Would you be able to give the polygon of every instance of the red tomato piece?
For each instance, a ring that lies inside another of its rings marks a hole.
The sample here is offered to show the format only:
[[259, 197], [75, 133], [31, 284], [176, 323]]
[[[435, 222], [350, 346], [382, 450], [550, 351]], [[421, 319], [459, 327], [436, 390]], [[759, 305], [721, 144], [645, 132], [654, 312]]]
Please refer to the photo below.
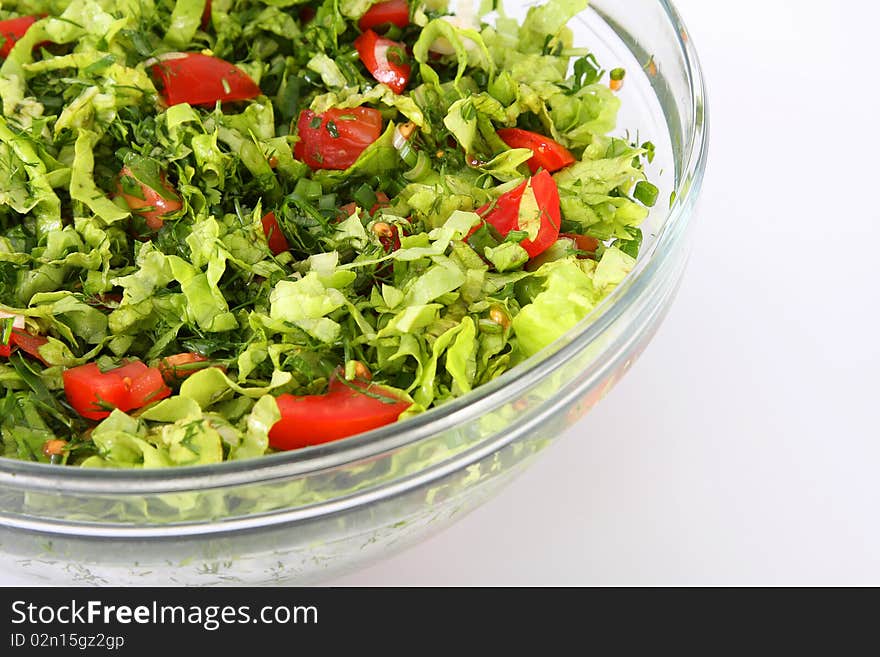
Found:
[[99, 420], [108, 416], [112, 408], [127, 411], [141, 407], [169, 396], [172, 392], [166, 385], [158, 368], [151, 368], [138, 361], [134, 361], [120, 367], [102, 373], [95, 362], [65, 370], [63, 377], [66, 398], [72, 407], [85, 418]]
[[360, 19], [358, 25], [361, 31], [365, 31], [379, 26], [388, 25], [394, 25], [398, 27], [403, 28], [409, 25], [409, 8], [407, 0], [388, 0], [373, 5]]
[[201, 20], [201, 28], [204, 32], [210, 25], [212, 17], [212, 0], [207, 0], [204, 8]]
[[286, 238], [281, 230], [274, 212], [270, 212], [263, 216], [261, 221], [264, 232], [266, 236], [269, 248], [273, 254], [278, 255], [289, 250], [289, 245]]
[[350, 202], [343, 205], [339, 208], [339, 219], [340, 221], [348, 218], [358, 210], [357, 202]]
[[376, 202], [370, 210], [370, 214], [375, 214], [379, 209], [390, 206], [390, 200], [386, 193], [380, 190], [376, 192]]
[[303, 110], [298, 118], [297, 131], [299, 139], [294, 148], [295, 157], [314, 169], [325, 169], [344, 170], [351, 166], [368, 146], [378, 139], [382, 130], [382, 114], [377, 110], [365, 107], [346, 109], [331, 109], [319, 116], [310, 110]]
[[326, 395], [297, 396], [289, 394], [280, 395], [276, 399], [282, 418], [270, 429], [269, 442], [273, 448], [283, 450], [297, 449], [342, 439], [395, 422], [401, 413], [409, 407], [410, 403], [401, 399], [384, 387], [363, 381], [343, 382], [333, 379]]
[[0, 21], [0, 39], [2, 39], [2, 43], [0, 43], [0, 57], [6, 58], [9, 54], [17, 41], [22, 38], [27, 31], [38, 19], [34, 16], [24, 16]]
[[541, 168], [552, 173], [572, 164], [576, 161], [574, 155], [559, 143], [540, 134], [516, 128], [504, 128], [496, 131], [500, 138], [511, 148], [526, 148], [532, 150], [533, 156], [526, 164], [534, 175]]
[[48, 365], [39, 352], [39, 348], [48, 342], [48, 339], [39, 335], [34, 335], [24, 330], [24, 317], [20, 315], [9, 314], [0, 311], [0, 319], [13, 318], [13, 327], [9, 337], [8, 343], [0, 344], [0, 357], [8, 357], [12, 354], [13, 349], [17, 347], [28, 354]]
[[[559, 234], [560, 239], [564, 238], [572, 241], [576, 250], [592, 253], [594, 253], [598, 247], [600, 243], [598, 239], [585, 235], [566, 233]], [[586, 256], [578, 256], [582, 258], [586, 258]]]
[[299, 9], [298, 14], [299, 18], [303, 25], [305, 25], [312, 21], [315, 17], [317, 13], [316, 8], [308, 6], [304, 6]]
[[22, 330], [14, 329], [10, 339], [10, 347], [14, 345], [18, 346], [21, 350], [44, 363], [45, 365], [49, 365], [40, 354], [39, 348], [48, 343], [48, 339], [42, 336], [32, 334]]
[[165, 181], [163, 173], [162, 181], [163, 189], [157, 190], [135, 179], [130, 169], [125, 165], [120, 172], [120, 178], [128, 178], [136, 181], [140, 187], [142, 199], [136, 195], [123, 192], [122, 181], [117, 186], [117, 195], [122, 197], [132, 212], [143, 217], [148, 227], [152, 230], [157, 230], [163, 226], [165, 216], [178, 211], [182, 208], [182, 203], [173, 187]]
[[[561, 223], [561, 216], [559, 194], [555, 182], [546, 170], [534, 176], [515, 189], [500, 196], [494, 206], [486, 205], [479, 209], [478, 213], [504, 237], [512, 231], [526, 231], [535, 236], [523, 240], [520, 244], [533, 259], [557, 241]], [[529, 196], [533, 196], [533, 201], [523, 206], [524, 197], [530, 188]]]
[[407, 62], [406, 45], [379, 36], [372, 30], [368, 29], [355, 39], [354, 45], [363, 63], [372, 76], [379, 82], [385, 84], [397, 94], [402, 94], [409, 80], [411, 73], [411, 67]]
[[130, 409], [140, 408], [170, 396], [171, 390], [166, 386], [163, 375], [158, 368], [144, 366], [143, 370], [133, 378], [132, 376], [129, 391], [128, 405]]
[[210, 359], [200, 354], [192, 352], [186, 352], [165, 357], [160, 360], [157, 367], [165, 381], [169, 383], [177, 383], [181, 380], [208, 366], [206, 363], [211, 363]]
[[259, 87], [244, 71], [224, 60], [199, 53], [190, 52], [165, 55], [162, 60], [152, 66], [151, 71], [158, 79], [162, 87], [161, 92], [165, 101], [168, 106], [184, 103], [197, 106], [212, 106], [218, 101], [227, 102], [247, 100], [259, 96], [261, 92]]
[[102, 373], [95, 362], [63, 371], [63, 378], [66, 398], [72, 407], [81, 415], [89, 419], [103, 419], [109, 415], [108, 407], [123, 408], [127, 405], [128, 392], [123, 383], [121, 377], [106, 373]]

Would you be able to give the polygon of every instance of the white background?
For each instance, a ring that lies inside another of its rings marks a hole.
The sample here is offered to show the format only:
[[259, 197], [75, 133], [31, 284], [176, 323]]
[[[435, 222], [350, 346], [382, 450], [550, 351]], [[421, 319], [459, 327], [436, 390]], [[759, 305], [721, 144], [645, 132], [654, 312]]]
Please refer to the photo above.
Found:
[[[500, 495], [441, 534], [399, 555], [328, 585], [489, 585], [880, 584], [880, 290], [880, 173], [876, 124], [880, 114], [877, 49], [880, 6], [868, 0], [676, 1], [701, 53], [708, 82], [712, 131], [709, 168], [698, 216], [698, 233], [686, 279], [668, 319], [640, 361], [605, 401]], [[1, 572], [0, 584], [25, 583]]]
[[708, 81], [712, 133], [708, 173], [698, 214], [698, 234], [684, 284], [671, 313], [645, 354], [607, 399], [495, 499], [438, 536], [401, 555], [331, 583], [347, 585], [489, 585], [880, 584], [880, 232], [880, 172], [876, 125], [880, 115], [879, 5], [869, 0], [822, 2], [814, 0], [676, 0], [701, 56]]

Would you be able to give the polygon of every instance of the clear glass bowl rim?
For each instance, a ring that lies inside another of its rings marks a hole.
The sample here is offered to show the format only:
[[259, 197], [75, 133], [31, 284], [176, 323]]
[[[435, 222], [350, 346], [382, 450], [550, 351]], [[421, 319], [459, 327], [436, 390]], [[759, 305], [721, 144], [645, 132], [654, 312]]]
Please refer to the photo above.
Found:
[[[497, 378], [462, 397], [397, 425], [390, 425], [341, 441], [294, 451], [272, 454], [255, 459], [202, 466], [149, 470], [69, 468], [0, 458], [0, 486], [83, 494], [153, 494], [250, 484], [311, 474], [387, 453], [473, 419], [513, 398], [536, 380], [547, 376], [593, 342], [629, 308], [637, 303], [666, 263], [675, 244], [682, 238], [691, 216], [691, 207], [700, 191], [706, 165], [709, 129], [704, 77], [697, 52], [678, 12], [670, 0], [656, 0], [675, 31], [689, 83], [691, 111], [694, 118], [684, 141], [690, 147], [682, 156], [682, 167], [677, 179], [693, 181], [684, 189], [677, 189], [677, 196], [670, 208], [662, 230], [648, 257], [640, 258], [626, 285], [615, 290], [590, 317], [558, 341], [562, 346], [551, 345], [545, 354], [538, 354]], [[487, 445], [481, 443], [481, 452], [487, 452]]]

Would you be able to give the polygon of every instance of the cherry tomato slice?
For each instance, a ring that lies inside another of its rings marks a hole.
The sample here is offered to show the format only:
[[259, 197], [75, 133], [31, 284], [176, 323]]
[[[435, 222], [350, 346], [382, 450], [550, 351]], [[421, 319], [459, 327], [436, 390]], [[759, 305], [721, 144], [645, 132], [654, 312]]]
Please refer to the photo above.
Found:
[[504, 237], [513, 230], [528, 232], [531, 236], [520, 243], [532, 259], [557, 242], [561, 223], [561, 216], [559, 195], [555, 182], [545, 169], [513, 190], [500, 196], [494, 206], [486, 205], [479, 209], [478, 213]]
[[159, 80], [163, 97], [167, 105], [171, 106], [182, 103], [198, 106], [213, 106], [217, 101], [226, 102], [247, 100], [259, 96], [261, 92], [257, 84], [242, 70], [230, 63], [221, 59], [199, 53], [190, 52], [165, 55], [162, 60], [151, 67], [152, 74]]
[[385, 84], [397, 94], [401, 94], [405, 89], [411, 74], [411, 66], [405, 62], [407, 57], [405, 45], [379, 36], [372, 30], [368, 29], [355, 39], [354, 44], [362, 61], [372, 76], [379, 82]]
[[351, 166], [368, 146], [378, 139], [382, 130], [382, 116], [378, 110], [365, 107], [359, 107], [348, 109], [331, 109], [319, 116], [310, 110], [303, 110], [298, 118], [297, 131], [299, 139], [294, 148], [295, 157], [313, 169], [325, 169], [344, 170]]
[[511, 148], [526, 148], [532, 150], [534, 156], [526, 163], [533, 174], [542, 169], [552, 173], [572, 164], [576, 161], [575, 156], [560, 144], [553, 140], [540, 134], [516, 128], [504, 128], [497, 130], [498, 136]]
[[137, 360], [112, 370], [102, 373], [95, 362], [65, 370], [62, 374], [67, 401], [79, 414], [88, 419], [99, 420], [108, 416], [113, 408], [125, 411], [136, 409], [169, 396], [172, 392], [166, 385], [158, 368], [150, 368]]
[[274, 212], [270, 212], [263, 216], [261, 222], [267, 241], [269, 248], [273, 254], [278, 255], [289, 250], [289, 244], [281, 230]]
[[[162, 227], [164, 221], [164, 217], [178, 211], [182, 208], [182, 203], [173, 187], [165, 181], [163, 173], [161, 182], [164, 189], [158, 191], [136, 179], [132, 171], [125, 165], [120, 172], [120, 181], [117, 187], [117, 195], [123, 198], [131, 211], [144, 219], [148, 228], [155, 231]], [[126, 192], [122, 189], [131, 180], [140, 190], [140, 197], [136, 194]]]
[[0, 58], [6, 58], [9, 54], [17, 41], [22, 38], [27, 31], [38, 19], [36, 16], [23, 16], [21, 17], [0, 21], [0, 53]]
[[409, 7], [406, 0], [388, 0], [373, 5], [360, 19], [358, 25], [361, 31], [365, 31], [379, 26], [388, 25], [394, 25], [398, 27], [403, 28], [409, 25]]
[[282, 417], [270, 430], [269, 441], [273, 448], [283, 450], [297, 449], [341, 439], [392, 423], [397, 420], [400, 414], [410, 406], [409, 402], [400, 399], [391, 392], [381, 386], [359, 381], [343, 383], [334, 379], [327, 394], [322, 395], [297, 396], [289, 394], [280, 395], [276, 400]]

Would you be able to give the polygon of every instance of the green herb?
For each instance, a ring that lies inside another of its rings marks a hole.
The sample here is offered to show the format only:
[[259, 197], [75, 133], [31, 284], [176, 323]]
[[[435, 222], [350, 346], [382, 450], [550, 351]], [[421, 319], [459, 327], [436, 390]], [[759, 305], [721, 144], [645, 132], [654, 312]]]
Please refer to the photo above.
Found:
[[576, 60], [573, 65], [574, 79], [573, 77], [572, 93], [586, 86], [594, 84], [600, 80], [604, 72], [599, 65], [594, 54], [590, 53]]

